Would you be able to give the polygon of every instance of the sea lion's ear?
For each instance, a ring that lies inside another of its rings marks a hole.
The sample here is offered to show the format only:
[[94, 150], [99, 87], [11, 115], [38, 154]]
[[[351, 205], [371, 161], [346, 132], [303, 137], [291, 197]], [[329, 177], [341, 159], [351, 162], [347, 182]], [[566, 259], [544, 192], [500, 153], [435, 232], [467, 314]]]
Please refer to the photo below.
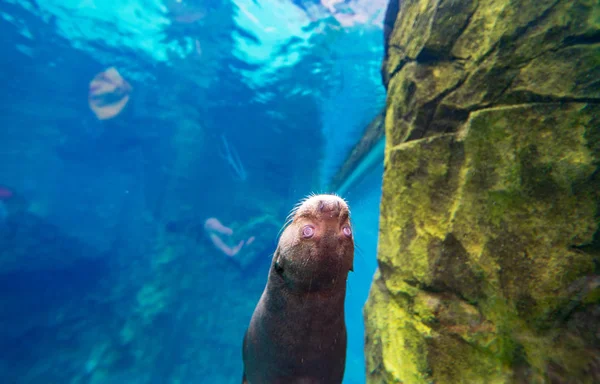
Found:
[[283, 274], [283, 268], [280, 264], [280, 263], [276, 261], [274, 264], [274, 268], [277, 273], [279, 274]]
[[354, 272], [354, 270], [353, 263], [350, 268], [350, 272]]
[[283, 268], [280, 263], [280, 254], [279, 249], [277, 249], [273, 258], [274, 259], [273, 264], [274, 270], [278, 273], [280, 274], [283, 273]]

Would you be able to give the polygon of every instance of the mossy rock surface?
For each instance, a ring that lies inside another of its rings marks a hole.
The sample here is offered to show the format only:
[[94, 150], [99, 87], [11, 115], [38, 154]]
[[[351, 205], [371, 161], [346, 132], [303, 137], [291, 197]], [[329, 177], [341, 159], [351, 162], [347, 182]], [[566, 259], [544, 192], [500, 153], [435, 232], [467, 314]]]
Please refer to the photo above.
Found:
[[386, 153], [378, 255], [379, 267], [365, 310], [368, 383], [484, 383], [600, 382], [600, 335], [597, 331], [600, 320], [600, 230], [600, 4], [596, 1], [453, 1], [415, 0], [401, 2], [382, 71], [388, 90], [386, 117]]

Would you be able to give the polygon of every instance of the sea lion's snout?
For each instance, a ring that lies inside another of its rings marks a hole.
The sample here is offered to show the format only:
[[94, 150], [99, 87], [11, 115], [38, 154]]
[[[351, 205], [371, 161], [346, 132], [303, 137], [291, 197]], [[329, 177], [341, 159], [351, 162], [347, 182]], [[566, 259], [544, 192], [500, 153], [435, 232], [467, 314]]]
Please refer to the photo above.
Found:
[[307, 201], [305, 209], [309, 214], [305, 216], [312, 216], [313, 222], [323, 234], [322, 238], [327, 236], [329, 241], [342, 240], [346, 238], [351, 238], [351, 230], [349, 220], [349, 210], [347, 205], [344, 200], [334, 195], [319, 195], [314, 202]]
[[292, 213], [290, 225], [286, 227], [280, 238], [278, 249], [274, 258], [274, 269], [289, 285], [299, 289], [311, 290], [328, 289], [339, 282], [345, 284], [348, 272], [353, 270], [354, 242], [350, 219], [350, 212], [347, 203], [337, 195], [314, 195], [302, 201]]
[[315, 232], [323, 234], [326, 232], [338, 232], [346, 237], [351, 236], [350, 221], [350, 213], [347, 203], [342, 199], [335, 195], [315, 195], [304, 200], [295, 212], [293, 216], [293, 224], [305, 229], [302, 232], [302, 238], [311, 238]]
[[338, 218], [343, 221], [349, 219], [349, 209], [347, 203], [339, 197], [335, 195], [314, 195], [304, 200], [294, 213], [294, 221], [303, 218], [310, 217], [317, 220]]
[[329, 198], [331, 199], [321, 199], [318, 203], [318, 211], [323, 214], [330, 214], [333, 216], [339, 216], [342, 209], [340, 199]]

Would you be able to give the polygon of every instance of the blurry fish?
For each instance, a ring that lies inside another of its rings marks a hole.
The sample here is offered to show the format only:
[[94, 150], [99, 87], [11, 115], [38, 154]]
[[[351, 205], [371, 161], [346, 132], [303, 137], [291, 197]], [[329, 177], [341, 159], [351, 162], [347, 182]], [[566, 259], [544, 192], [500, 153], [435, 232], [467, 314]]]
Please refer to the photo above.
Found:
[[129, 83], [123, 79], [119, 73], [113, 66], [96, 75], [90, 83], [89, 87], [88, 102], [91, 109], [99, 120], [103, 120], [112, 118], [118, 115], [128, 103], [130, 96], [129, 96], [132, 89]]
[[198, 240], [201, 236], [206, 236], [219, 251], [227, 256], [232, 257], [236, 256], [245, 246], [252, 244], [255, 240], [255, 236], [251, 236], [246, 240], [241, 240], [232, 246], [231, 241], [231, 237], [234, 233], [233, 229], [224, 225], [220, 220], [214, 217], [207, 218], [203, 225], [203, 235], [200, 233], [201, 229], [198, 222], [194, 219], [182, 219], [169, 222], [166, 226], [166, 230], [171, 233], [180, 233], [190, 235]]
[[178, 23], [185, 24], [191, 24], [203, 19], [206, 15], [206, 11], [203, 7], [199, 5], [195, 5], [183, 0], [170, 0], [166, 2], [166, 5], [172, 20]]
[[9, 215], [16, 210], [21, 209], [25, 206], [25, 203], [21, 197], [17, 197], [13, 191], [13, 190], [5, 186], [0, 186], [0, 227], [4, 227]]
[[9, 198], [13, 197], [13, 193], [12, 190], [6, 187], [0, 186], [0, 200], [11, 199]]
[[234, 231], [230, 228], [223, 225], [217, 218], [211, 217], [206, 220], [204, 226], [205, 230], [213, 232], [218, 232], [219, 234], [232, 235]]

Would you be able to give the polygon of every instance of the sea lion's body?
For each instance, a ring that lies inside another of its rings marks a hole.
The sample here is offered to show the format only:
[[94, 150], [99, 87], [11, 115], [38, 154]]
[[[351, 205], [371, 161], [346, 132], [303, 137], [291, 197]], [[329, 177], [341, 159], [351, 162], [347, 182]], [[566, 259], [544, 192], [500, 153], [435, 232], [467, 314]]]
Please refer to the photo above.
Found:
[[341, 384], [344, 374], [347, 338], [344, 316], [344, 306], [347, 276], [353, 265], [354, 246], [349, 221], [349, 212], [346, 203], [338, 197], [330, 195], [317, 195], [305, 200], [293, 214], [293, 219], [290, 225], [284, 230], [273, 258], [266, 287], [255, 310], [244, 338], [243, 349], [244, 371], [243, 383], [256, 384], [296, 383], [309, 384]]

